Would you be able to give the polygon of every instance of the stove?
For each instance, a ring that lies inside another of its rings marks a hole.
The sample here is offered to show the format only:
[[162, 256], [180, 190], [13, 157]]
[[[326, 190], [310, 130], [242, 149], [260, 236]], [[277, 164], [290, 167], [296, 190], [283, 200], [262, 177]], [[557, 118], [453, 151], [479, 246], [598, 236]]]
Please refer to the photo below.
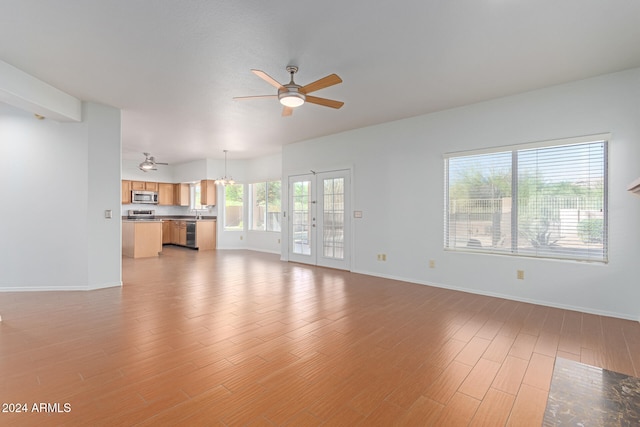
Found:
[[155, 210], [128, 210], [128, 212], [127, 219], [132, 220], [151, 220], [155, 219]]

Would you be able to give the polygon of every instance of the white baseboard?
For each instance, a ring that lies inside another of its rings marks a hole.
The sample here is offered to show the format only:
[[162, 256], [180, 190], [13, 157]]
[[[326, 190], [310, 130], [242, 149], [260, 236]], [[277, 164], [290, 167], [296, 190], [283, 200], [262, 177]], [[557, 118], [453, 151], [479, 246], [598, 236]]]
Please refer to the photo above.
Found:
[[5, 292], [31, 292], [54, 291], [87, 291], [110, 288], [113, 287], [122, 287], [122, 281], [118, 282], [108, 283], [104, 284], [89, 286], [90, 285], [82, 286], [77, 286], [73, 287], [69, 286], [40, 286], [36, 285], [22, 286], [0, 287], [0, 293]]
[[453, 286], [445, 284], [422, 281], [418, 281], [414, 279], [390, 275], [386, 275], [364, 271], [354, 271], [355, 273], [379, 277], [411, 283], [463, 292], [492, 297], [521, 302], [544, 306], [574, 311], [602, 316], [611, 317], [640, 322], [640, 315], [624, 313], [612, 312], [590, 308], [556, 303], [550, 301], [538, 300], [491, 292], [475, 289]]

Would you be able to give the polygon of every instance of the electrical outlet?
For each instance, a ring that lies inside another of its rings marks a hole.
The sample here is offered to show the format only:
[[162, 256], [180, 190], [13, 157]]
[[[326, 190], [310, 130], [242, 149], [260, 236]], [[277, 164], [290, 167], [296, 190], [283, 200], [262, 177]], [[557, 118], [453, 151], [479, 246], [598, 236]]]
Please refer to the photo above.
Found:
[[524, 270], [517, 270], [517, 279], [522, 280], [524, 280]]
[[240, 240], [243, 240], [243, 236], [241, 234], [240, 236]]
[[281, 239], [277, 239], [277, 243], [280, 244], [281, 243]]
[[435, 268], [435, 260], [429, 260], [429, 268]]
[[386, 254], [378, 254], [377, 256], [377, 260], [380, 261], [386, 261]]

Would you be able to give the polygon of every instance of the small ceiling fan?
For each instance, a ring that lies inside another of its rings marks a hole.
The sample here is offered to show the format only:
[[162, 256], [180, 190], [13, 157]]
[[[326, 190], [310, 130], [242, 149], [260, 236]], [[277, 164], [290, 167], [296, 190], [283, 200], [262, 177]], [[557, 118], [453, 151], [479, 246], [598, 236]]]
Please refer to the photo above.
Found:
[[145, 160], [141, 163], [139, 165], [139, 169], [145, 172], [152, 170], [157, 170], [156, 165], [168, 165], [168, 163], [158, 162], [155, 160], [154, 156], [152, 156], [148, 153], [144, 152], [146, 153], [142, 153], [145, 155]]
[[277, 95], [261, 95], [255, 96], [233, 97], [237, 100], [243, 100], [261, 98], [278, 98], [283, 107], [282, 116], [291, 116], [294, 108], [301, 106], [306, 102], [337, 109], [341, 108], [344, 104], [344, 102], [312, 96], [307, 94], [315, 91], [338, 84], [342, 82], [341, 78], [335, 74], [331, 74], [307, 85], [301, 86], [294, 82], [294, 74], [298, 71], [298, 67], [289, 65], [285, 68], [290, 74], [290, 82], [287, 84], [281, 84], [263, 71], [255, 69], [250, 70], [256, 75], [278, 89]]

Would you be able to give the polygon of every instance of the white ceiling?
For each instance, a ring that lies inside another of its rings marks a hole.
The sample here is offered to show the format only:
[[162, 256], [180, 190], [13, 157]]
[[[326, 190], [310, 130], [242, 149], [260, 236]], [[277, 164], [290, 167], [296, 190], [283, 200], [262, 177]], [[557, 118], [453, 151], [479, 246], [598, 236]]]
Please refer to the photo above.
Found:
[[[387, 1], [235, 0], [1, 0], [0, 5], [0, 59], [76, 97], [121, 108], [123, 120], [123, 159], [142, 159], [142, 151], [151, 152], [157, 160], [178, 163], [204, 158], [223, 158], [222, 149], [229, 149], [229, 159], [253, 158], [278, 153], [283, 145], [311, 138], [640, 66], [640, 0], [403, 0]], [[277, 99], [235, 101], [234, 96], [274, 94], [276, 89], [249, 72], [253, 67], [264, 71], [282, 83], [288, 83], [287, 64], [300, 66], [295, 82], [303, 85], [335, 72], [344, 82], [313, 94], [346, 102], [340, 110], [307, 104], [295, 110], [292, 117], [282, 117]]]

